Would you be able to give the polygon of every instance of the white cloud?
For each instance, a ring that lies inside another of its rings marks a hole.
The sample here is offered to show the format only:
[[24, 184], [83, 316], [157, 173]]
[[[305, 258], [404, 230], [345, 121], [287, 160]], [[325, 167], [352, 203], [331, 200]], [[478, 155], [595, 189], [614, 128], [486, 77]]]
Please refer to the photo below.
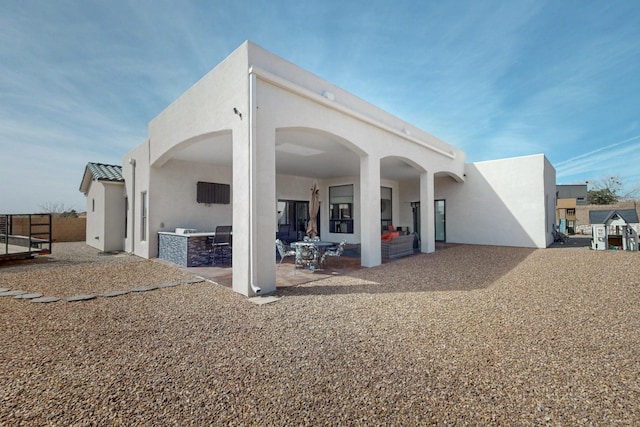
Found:
[[640, 134], [631, 138], [605, 146], [599, 148], [579, 155], [555, 164], [557, 175], [558, 178], [571, 177], [576, 175], [600, 172], [610, 175], [619, 175], [620, 168], [637, 169], [640, 162]]

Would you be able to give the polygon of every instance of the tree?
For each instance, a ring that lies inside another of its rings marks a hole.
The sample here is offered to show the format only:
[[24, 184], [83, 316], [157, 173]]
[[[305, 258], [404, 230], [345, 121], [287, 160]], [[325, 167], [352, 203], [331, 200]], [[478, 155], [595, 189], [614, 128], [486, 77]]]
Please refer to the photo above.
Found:
[[615, 192], [610, 189], [606, 188], [605, 189], [593, 190], [589, 190], [587, 193], [588, 204], [605, 205], [614, 204], [618, 202], [618, 197]]
[[599, 179], [591, 180], [585, 183], [592, 188], [587, 193], [588, 203], [593, 204], [605, 205], [606, 204], [614, 204], [622, 200], [628, 200], [636, 198], [640, 193], [640, 186], [636, 185], [626, 192], [624, 190], [624, 185], [622, 179], [618, 176], [607, 176]]

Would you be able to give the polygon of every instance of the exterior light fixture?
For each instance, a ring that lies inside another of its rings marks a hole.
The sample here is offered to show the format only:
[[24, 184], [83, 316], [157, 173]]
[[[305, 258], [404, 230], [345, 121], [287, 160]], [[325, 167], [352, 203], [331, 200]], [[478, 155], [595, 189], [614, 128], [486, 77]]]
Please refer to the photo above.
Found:
[[322, 95], [326, 98], [332, 101], [336, 100], [335, 99], [335, 95], [332, 92], [324, 91]]

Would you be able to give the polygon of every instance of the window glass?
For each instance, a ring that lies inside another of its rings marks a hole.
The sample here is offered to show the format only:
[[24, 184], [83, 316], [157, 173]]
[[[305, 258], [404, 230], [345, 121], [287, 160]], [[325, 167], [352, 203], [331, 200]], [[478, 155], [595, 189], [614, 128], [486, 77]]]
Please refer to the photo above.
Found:
[[[287, 243], [293, 241], [302, 240], [306, 234], [309, 218], [309, 201], [279, 200], [277, 204], [277, 211], [278, 225], [277, 238]], [[320, 235], [320, 211], [318, 211], [318, 215], [316, 219], [318, 231]]]
[[347, 185], [329, 187], [330, 230], [331, 233], [353, 233], [353, 184]]
[[141, 241], [147, 241], [147, 218], [148, 214], [147, 211], [148, 207], [147, 198], [147, 192], [142, 192], [141, 195]]
[[386, 231], [388, 226], [393, 225], [392, 216], [392, 189], [388, 187], [381, 187], [380, 190], [381, 198], [380, 202], [381, 220], [382, 230]]

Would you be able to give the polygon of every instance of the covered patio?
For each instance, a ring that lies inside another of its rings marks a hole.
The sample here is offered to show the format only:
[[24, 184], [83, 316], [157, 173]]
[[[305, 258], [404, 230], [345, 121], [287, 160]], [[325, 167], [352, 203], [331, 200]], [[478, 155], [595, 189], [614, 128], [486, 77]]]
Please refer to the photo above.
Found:
[[[144, 258], [158, 255], [158, 234], [182, 227], [207, 232], [219, 225], [231, 225], [233, 229], [233, 290], [246, 295], [270, 293], [276, 289], [277, 277], [275, 239], [279, 221], [278, 206], [280, 202], [307, 202], [314, 182], [318, 184], [320, 204], [318, 227], [321, 240], [335, 243], [343, 241], [360, 247], [360, 266], [371, 267], [382, 264], [381, 230], [389, 225], [413, 231], [421, 223], [419, 252], [435, 251], [434, 214], [434, 192], [438, 177], [462, 183], [464, 172], [464, 153], [343, 90], [247, 42], [149, 123], [149, 140], [125, 156], [124, 174], [133, 215], [126, 247]], [[231, 194], [230, 203], [213, 204], [194, 203], [195, 184], [202, 181], [229, 185]], [[423, 208], [416, 212], [417, 202]]]
[[[276, 289], [281, 289], [302, 284], [342, 275], [347, 276], [352, 273], [361, 269], [360, 258], [347, 255], [341, 257], [341, 260], [331, 260], [326, 266], [321, 269], [313, 270], [302, 268], [296, 268], [293, 258], [286, 258], [283, 262], [276, 270]], [[233, 275], [231, 266], [202, 266], [200, 267], [187, 267], [183, 269], [192, 274], [199, 276], [223, 286], [233, 288]]]

